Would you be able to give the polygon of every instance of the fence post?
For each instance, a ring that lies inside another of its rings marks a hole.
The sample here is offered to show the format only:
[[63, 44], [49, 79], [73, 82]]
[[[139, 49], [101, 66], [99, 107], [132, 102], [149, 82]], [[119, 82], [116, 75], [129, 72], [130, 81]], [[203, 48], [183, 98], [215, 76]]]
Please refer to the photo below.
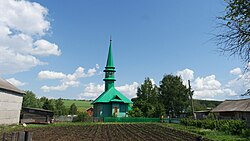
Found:
[[33, 133], [28, 131], [25, 131], [25, 141], [32, 141], [32, 137]]
[[16, 141], [16, 133], [12, 133], [11, 136], [11, 141]]
[[2, 136], [2, 141], [7, 141], [7, 134], [4, 132]]
[[17, 141], [25, 141], [25, 132], [18, 132], [18, 137]]

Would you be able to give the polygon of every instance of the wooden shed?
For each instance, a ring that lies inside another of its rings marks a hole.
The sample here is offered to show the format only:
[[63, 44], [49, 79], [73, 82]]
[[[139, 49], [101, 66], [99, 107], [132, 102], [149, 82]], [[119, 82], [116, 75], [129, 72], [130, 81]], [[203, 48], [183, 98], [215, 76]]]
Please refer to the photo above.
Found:
[[53, 118], [54, 114], [53, 111], [41, 109], [35, 108], [22, 108], [21, 117], [21, 123], [51, 123], [53, 122]]
[[0, 125], [3, 124], [7, 125], [14, 124], [19, 124], [21, 107], [22, 107], [23, 96], [25, 93], [14, 86], [7, 81], [1, 78], [0, 79]]
[[204, 110], [202, 111], [196, 111], [194, 112], [196, 119], [206, 119], [208, 117], [210, 110]]
[[86, 111], [88, 115], [88, 116], [92, 117], [93, 115], [93, 107], [90, 107], [90, 108], [86, 110]]
[[231, 100], [226, 100], [219, 105], [211, 111], [218, 119], [234, 119], [245, 120], [247, 123], [249, 127], [250, 125], [250, 97], [249, 99]]

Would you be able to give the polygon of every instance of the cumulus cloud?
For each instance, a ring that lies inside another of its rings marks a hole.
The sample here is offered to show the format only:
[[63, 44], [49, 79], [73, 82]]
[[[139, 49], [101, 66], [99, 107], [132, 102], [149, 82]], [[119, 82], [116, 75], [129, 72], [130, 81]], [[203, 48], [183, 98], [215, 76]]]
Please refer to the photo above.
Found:
[[234, 75], [238, 75], [242, 73], [241, 69], [239, 68], [235, 68], [231, 70], [230, 73]]
[[[194, 71], [189, 69], [185, 69], [181, 71], [178, 71], [176, 75], [180, 76], [183, 79], [184, 85], [188, 86], [187, 85], [187, 80], [191, 80], [191, 86], [194, 91], [194, 93], [193, 97], [197, 99], [198, 99], [223, 100], [226, 98], [234, 96], [238, 95], [237, 94], [232, 88], [222, 84], [221, 83], [219, 80], [217, 80], [215, 75], [212, 75], [201, 77], [194, 78]], [[237, 69], [233, 71], [235, 74], [237, 70]], [[231, 74], [232, 71], [230, 71]]]
[[245, 72], [247, 73], [239, 74], [236, 76], [237, 77], [229, 81], [226, 85], [226, 87], [227, 87], [233, 90], [239, 95], [244, 94], [250, 87], [250, 72]]
[[56, 91], [63, 91], [67, 89], [69, 87], [78, 87], [80, 83], [79, 79], [82, 78], [90, 77], [94, 75], [95, 75], [96, 71], [97, 68], [93, 68], [89, 69], [88, 70], [86, 74], [83, 67], [78, 67], [73, 74], [65, 74], [61, 72], [49, 71], [48, 70], [44, 71], [40, 71], [38, 74], [38, 78], [43, 80], [52, 79], [59, 79], [61, 84], [56, 86], [49, 86], [45, 85], [40, 88], [45, 92]]
[[[79, 96], [80, 99], [96, 99], [99, 95], [103, 93], [105, 85], [104, 84], [100, 85], [100, 84], [89, 83], [88, 86], [87, 84], [84, 90]], [[136, 97], [137, 86], [138, 88], [139, 84], [136, 82], [131, 83], [133, 84], [127, 84], [120, 86], [116, 87], [117, 90], [124, 94], [127, 98], [132, 99], [130, 98]]]
[[9, 81], [8, 82], [17, 87], [23, 86], [27, 84], [24, 82], [22, 82], [14, 78], [10, 78], [5, 80]]
[[116, 87], [116, 89], [123, 93], [126, 97], [130, 99], [136, 97], [137, 87], [138, 89], [139, 84], [136, 82], [131, 83], [133, 84], [124, 84], [126, 85]]
[[188, 80], [193, 80], [194, 78], [194, 71], [189, 69], [185, 69], [181, 71], [177, 71], [176, 75], [181, 77], [183, 81], [183, 84], [186, 86], [188, 86]]
[[37, 3], [23, 0], [18, 1], [12, 0], [0, 0], [0, 18], [0, 53], [1, 51], [0, 66], [1, 66], [0, 73], [4, 74], [20, 72], [29, 70], [34, 67], [38, 65], [43, 65], [48, 64], [37, 58], [37, 56], [46, 56], [55, 55], [57, 56], [61, 54], [61, 52], [56, 44], [55, 44], [41, 38], [48, 32], [50, 28], [50, 23], [47, 18], [48, 12], [49, 10]]
[[38, 74], [38, 78], [41, 79], [61, 79], [66, 78], [66, 75], [61, 72], [47, 71], [40, 71]]
[[211, 75], [209, 76], [199, 78], [201, 77], [199, 77], [195, 79], [192, 83], [192, 87], [194, 90], [194, 98], [203, 99], [218, 99], [220, 97], [234, 96], [237, 94], [232, 90], [223, 86], [222, 85], [217, 79], [216, 81], [216, 77], [215, 75]]
[[54, 55], [58, 56], [61, 55], [61, 52], [56, 44], [48, 42], [48, 41], [41, 39], [43, 40], [36, 40], [38, 41], [34, 42], [34, 46], [36, 46], [31, 50], [32, 52], [32, 54], [37, 55], [45, 56]]

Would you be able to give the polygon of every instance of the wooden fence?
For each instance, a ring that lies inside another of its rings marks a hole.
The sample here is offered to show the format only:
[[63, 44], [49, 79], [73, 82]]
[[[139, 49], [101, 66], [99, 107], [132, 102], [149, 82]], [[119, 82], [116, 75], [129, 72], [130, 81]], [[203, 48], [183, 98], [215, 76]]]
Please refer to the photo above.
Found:
[[14, 132], [10, 134], [4, 133], [3, 133], [2, 137], [2, 141], [32, 141], [32, 139], [33, 133], [31, 132], [26, 131], [23, 131], [19, 132]]

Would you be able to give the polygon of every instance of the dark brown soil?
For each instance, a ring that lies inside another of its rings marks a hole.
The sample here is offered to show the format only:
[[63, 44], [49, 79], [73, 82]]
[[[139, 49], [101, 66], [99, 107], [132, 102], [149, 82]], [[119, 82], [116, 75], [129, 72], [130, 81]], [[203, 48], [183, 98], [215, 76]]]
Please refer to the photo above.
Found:
[[[99, 124], [95, 125], [75, 126], [48, 127], [44, 128], [40, 128], [28, 129], [33, 132], [33, 141], [196, 141], [198, 136], [184, 132], [175, 130], [155, 124]], [[208, 141], [206, 138], [202, 141]]]

